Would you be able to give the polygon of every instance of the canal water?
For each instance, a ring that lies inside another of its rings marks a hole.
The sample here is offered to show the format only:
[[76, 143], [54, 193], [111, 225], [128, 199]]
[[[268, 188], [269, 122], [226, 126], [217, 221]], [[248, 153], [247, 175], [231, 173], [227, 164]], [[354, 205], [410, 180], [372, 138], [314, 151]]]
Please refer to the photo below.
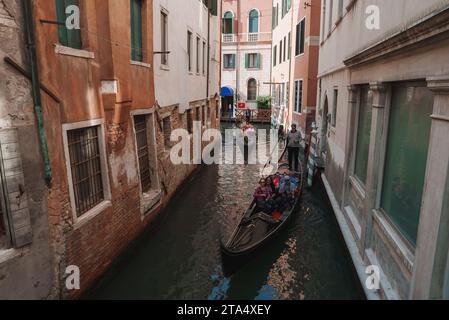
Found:
[[223, 277], [219, 247], [219, 237], [228, 238], [252, 199], [252, 195], [260, 174], [261, 165], [216, 165], [201, 167], [179, 191], [154, 224], [126, 252], [87, 295], [87, 299], [253, 299], [259, 300], [274, 299], [301, 300], [306, 299], [364, 299], [355, 271], [322, 186], [318, 183], [311, 189], [304, 192], [303, 197], [289, 226], [274, 242], [263, 248], [257, 257], [229, 278]]

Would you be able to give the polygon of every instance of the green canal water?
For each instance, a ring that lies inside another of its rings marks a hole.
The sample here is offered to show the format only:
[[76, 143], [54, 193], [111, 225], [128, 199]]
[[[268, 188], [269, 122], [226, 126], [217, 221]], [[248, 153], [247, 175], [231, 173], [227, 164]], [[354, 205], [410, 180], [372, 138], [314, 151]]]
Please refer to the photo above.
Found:
[[318, 183], [311, 189], [304, 192], [303, 197], [288, 228], [274, 242], [263, 248], [257, 257], [228, 279], [222, 275], [219, 239], [229, 237], [251, 199], [262, 165], [216, 165], [202, 167], [179, 191], [154, 224], [115, 262], [113, 266], [84, 298], [91, 299], [247, 299], [253, 300], [282, 299], [294, 300], [307, 299], [364, 299], [355, 271], [322, 186]]

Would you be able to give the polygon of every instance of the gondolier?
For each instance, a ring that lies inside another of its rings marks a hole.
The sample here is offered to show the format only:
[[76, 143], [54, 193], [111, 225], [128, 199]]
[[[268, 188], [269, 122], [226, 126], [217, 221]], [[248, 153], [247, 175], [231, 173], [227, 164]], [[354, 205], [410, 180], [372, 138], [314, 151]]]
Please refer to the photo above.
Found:
[[291, 171], [298, 172], [299, 162], [299, 153], [301, 145], [302, 138], [301, 134], [297, 129], [297, 128], [296, 124], [292, 124], [292, 128], [290, 132], [288, 133], [287, 138], [288, 157], [289, 165], [289, 170]]

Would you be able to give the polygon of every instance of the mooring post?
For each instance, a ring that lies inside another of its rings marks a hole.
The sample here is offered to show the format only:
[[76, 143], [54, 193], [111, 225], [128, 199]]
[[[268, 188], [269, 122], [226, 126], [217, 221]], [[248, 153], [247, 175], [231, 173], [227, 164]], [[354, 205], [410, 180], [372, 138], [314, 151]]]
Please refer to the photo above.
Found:
[[307, 178], [308, 183], [308, 187], [311, 188], [313, 184], [313, 179], [315, 171], [316, 164], [315, 163], [316, 152], [317, 138], [317, 134], [318, 132], [317, 127], [315, 121], [312, 125], [311, 138], [312, 136], [311, 141], [310, 152], [309, 154], [307, 168], [308, 166], [308, 180]]

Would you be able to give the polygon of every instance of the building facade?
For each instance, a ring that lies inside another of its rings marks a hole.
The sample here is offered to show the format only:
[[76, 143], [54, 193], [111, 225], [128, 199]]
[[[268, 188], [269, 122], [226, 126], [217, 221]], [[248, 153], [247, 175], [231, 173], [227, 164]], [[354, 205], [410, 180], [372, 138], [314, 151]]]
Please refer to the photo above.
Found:
[[29, 66], [30, 64], [26, 47], [26, 34], [22, 8], [19, 1], [5, 0], [0, 3], [0, 197], [0, 299], [41, 299], [53, 296], [54, 279], [52, 253], [49, 243], [49, 226], [47, 212], [47, 190], [44, 178], [44, 163], [37, 134], [38, 130], [33, 99], [31, 81], [11, 65]]
[[276, 126], [283, 126], [288, 129], [294, 122], [298, 127], [304, 136], [309, 135], [312, 122], [315, 120], [318, 59], [320, 20], [320, 1], [282, 0], [274, 0], [273, 5], [273, 36], [272, 107], [272, 123]]
[[[36, 90], [32, 91], [27, 79], [29, 66], [25, 57], [25, 33], [21, 26], [18, 1], [7, 1], [0, 4], [0, 26], [8, 42], [2, 42], [1, 53], [17, 62], [11, 67], [1, 63], [2, 82], [9, 81], [21, 89], [19, 95], [7, 86], [1, 92], [1, 139], [3, 155], [2, 170], [2, 199], [0, 245], [0, 296], [7, 298], [78, 298], [84, 294], [138, 235], [156, 218], [178, 188], [198, 166], [190, 162], [175, 166], [170, 162], [171, 136], [175, 129], [195, 130], [197, 120], [202, 130], [217, 126], [218, 111], [220, 28], [219, 7], [216, 1], [188, 0], [176, 8], [171, 1], [125, 0], [93, 1], [89, 0], [61, 1], [36, 0], [30, 3], [29, 16], [35, 40], [27, 38], [31, 48], [36, 48]], [[45, 139], [45, 146], [40, 151], [31, 97], [38, 95], [41, 101], [42, 115], [36, 117], [42, 125], [41, 143]], [[79, 269], [80, 288], [71, 288], [65, 281]], [[189, 141], [192, 149], [194, 144], [191, 134]]]
[[222, 19], [222, 80], [221, 84], [222, 108], [223, 115], [228, 114], [232, 115], [240, 103], [240, 107], [253, 110], [257, 109], [257, 97], [270, 97], [271, 61], [271, 46], [272, 42], [271, 17], [271, 0], [249, 0], [245, 1], [231, 0], [223, 0]]
[[391, 299], [437, 299], [448, 298], [449, 270], [449, 232], [448, 228], [449, 202], [449, 76], [449, 2], [437, 0], [430, 1], [406, 0], [391, 1], [339, 0], [322, 0], [322, 7], [317, 120], [320, 130], [320, 154], [325, 164], [325, 171], [322, 177], [361, 280], [365, 284], [367, 266], [378, 267], [380, 278], [380, 291], [367, 290], [368, 297]]

